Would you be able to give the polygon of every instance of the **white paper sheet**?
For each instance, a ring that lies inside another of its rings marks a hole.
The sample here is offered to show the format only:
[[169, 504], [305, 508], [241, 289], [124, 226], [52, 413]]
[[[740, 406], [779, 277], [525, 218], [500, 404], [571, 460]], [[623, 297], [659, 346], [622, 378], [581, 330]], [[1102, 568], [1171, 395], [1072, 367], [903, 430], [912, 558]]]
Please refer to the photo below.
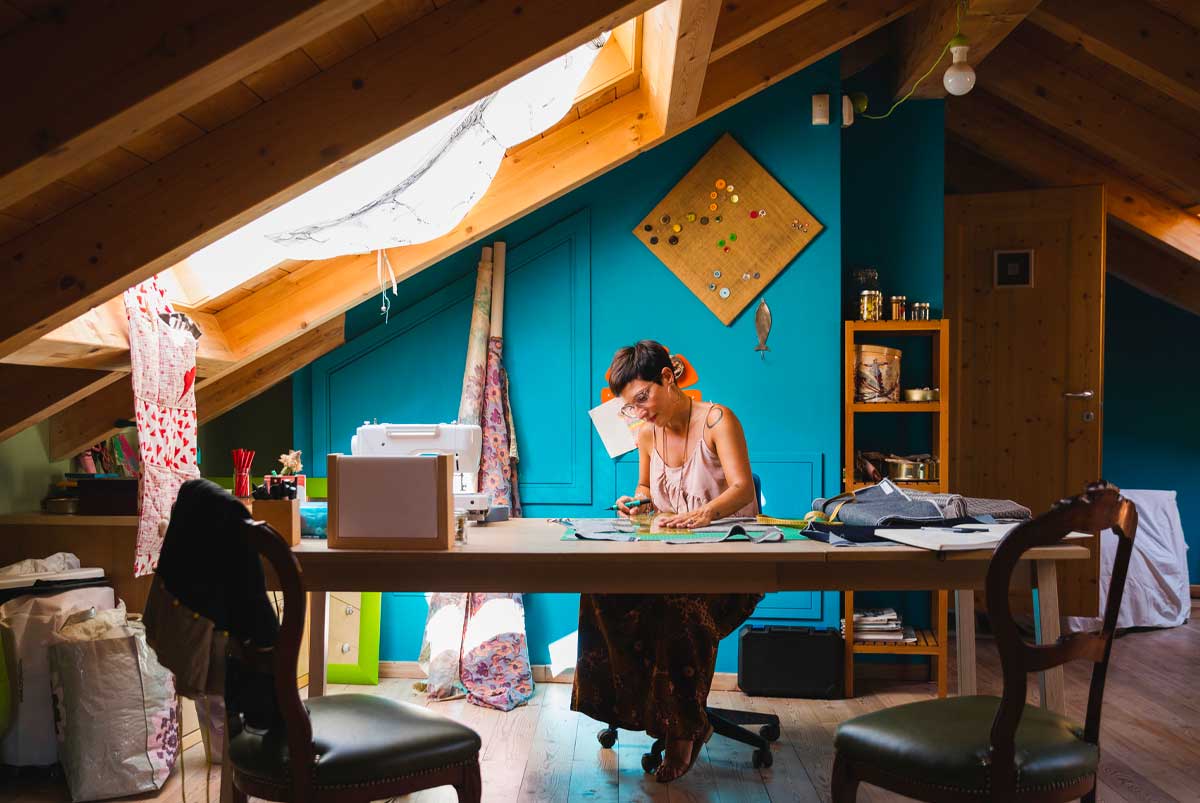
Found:
[[624, 404], [623, 400], [618, 397], [590, 410], [589, 415], [610, 457], [615, 458], [635, 449], [637, 445], [632, 431], [625, 418], [620, 415], [620, 411]]

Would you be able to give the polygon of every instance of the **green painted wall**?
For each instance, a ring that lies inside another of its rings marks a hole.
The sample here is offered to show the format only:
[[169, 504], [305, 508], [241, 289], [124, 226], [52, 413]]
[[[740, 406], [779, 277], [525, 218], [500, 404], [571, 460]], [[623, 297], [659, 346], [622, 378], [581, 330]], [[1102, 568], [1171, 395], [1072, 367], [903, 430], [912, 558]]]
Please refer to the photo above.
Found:
[[48, 422], [33, 426], [4, 441], [0, 441], [0, 514], [16, 512], [27, 512], [39, 509], [41, 500], [47, 494], [50, 483], [61, 478], [63, 473], [70, 470], [70, 461], [50, 462], [48, 448]]

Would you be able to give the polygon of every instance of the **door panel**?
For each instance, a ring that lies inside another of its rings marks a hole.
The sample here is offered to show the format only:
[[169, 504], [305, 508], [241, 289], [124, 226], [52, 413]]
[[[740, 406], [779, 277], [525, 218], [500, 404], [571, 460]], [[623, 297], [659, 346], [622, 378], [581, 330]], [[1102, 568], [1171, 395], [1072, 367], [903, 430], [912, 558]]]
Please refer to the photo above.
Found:
[[[946, 197], [946, 315], [954, 321], [951, 489], [966, 495], [1015, 499], [1039, 514], [1059, 499], [1080, 493], [1088, 482], [1100, 478], [1101, 454], [1105, 200], [1102, 186]], [[1092, 544], [1093, 560], [1062, 562], [1059, 571], [1063, 614], [1095, 616], [1098, 605], [1098, 545]], [[1033, 250], [1031, 286], [996, 286], [995, 251]], [[1066, 396], [1091, 390], [1088, 398]]]

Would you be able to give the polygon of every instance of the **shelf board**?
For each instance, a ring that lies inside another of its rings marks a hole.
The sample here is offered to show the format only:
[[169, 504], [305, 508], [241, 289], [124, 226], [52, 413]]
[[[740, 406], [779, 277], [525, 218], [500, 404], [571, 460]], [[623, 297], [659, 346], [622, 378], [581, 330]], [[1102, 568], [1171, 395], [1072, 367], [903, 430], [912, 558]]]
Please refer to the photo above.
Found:
[[898, 654], [921, 655], [940, 655], [943, 651], [943, 647], [937, 643], [936, 637], [932, 630], [924, 629], [916, 629], [917, 642], [913, 644], [907, 644], [885, 641], [853, 642], [852, 651], [856, 654]]
[[857, 332], [896, 333], [927, 333], [938, 332], [942, 329], [943, 319], [920, 321], [847, 321], [848, 326]]
[[911, 412], [934, 413], [945, 412], [942, 401], [930, 401], [926, 402], [855, 402], [852, 406], [853, 412], [870, 413], [900, 413]]
[[[918, 490], [936, 492], [945, 492], [936, 490], [942, 485], [942, 480], [929, 480], [925, 481], [903, 480], [894, 479], [891, 481], [898, 485], [904, 487], [912, 487]], [[860, 481], [854, 481], [849, 484], [848, 490], [857, 490], [875, 485], [876, 483]]]

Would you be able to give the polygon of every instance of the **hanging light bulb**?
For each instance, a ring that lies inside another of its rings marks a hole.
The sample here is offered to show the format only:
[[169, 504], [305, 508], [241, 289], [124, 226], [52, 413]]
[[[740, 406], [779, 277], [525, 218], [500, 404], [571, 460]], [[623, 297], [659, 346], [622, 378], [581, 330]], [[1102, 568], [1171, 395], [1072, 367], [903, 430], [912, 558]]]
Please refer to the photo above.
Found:
[[952, 95], [959, 96], [967, 94], [974, 87], [976, 80], [975, 71], [967, 61], [967, 57], [969, 50], [969, 42], [966, 36], [957, 33], [951, 40], [949, 46], [952, 56], [952, 63], [947, 69], [944, 75], [943, 81], [945, 89]]

